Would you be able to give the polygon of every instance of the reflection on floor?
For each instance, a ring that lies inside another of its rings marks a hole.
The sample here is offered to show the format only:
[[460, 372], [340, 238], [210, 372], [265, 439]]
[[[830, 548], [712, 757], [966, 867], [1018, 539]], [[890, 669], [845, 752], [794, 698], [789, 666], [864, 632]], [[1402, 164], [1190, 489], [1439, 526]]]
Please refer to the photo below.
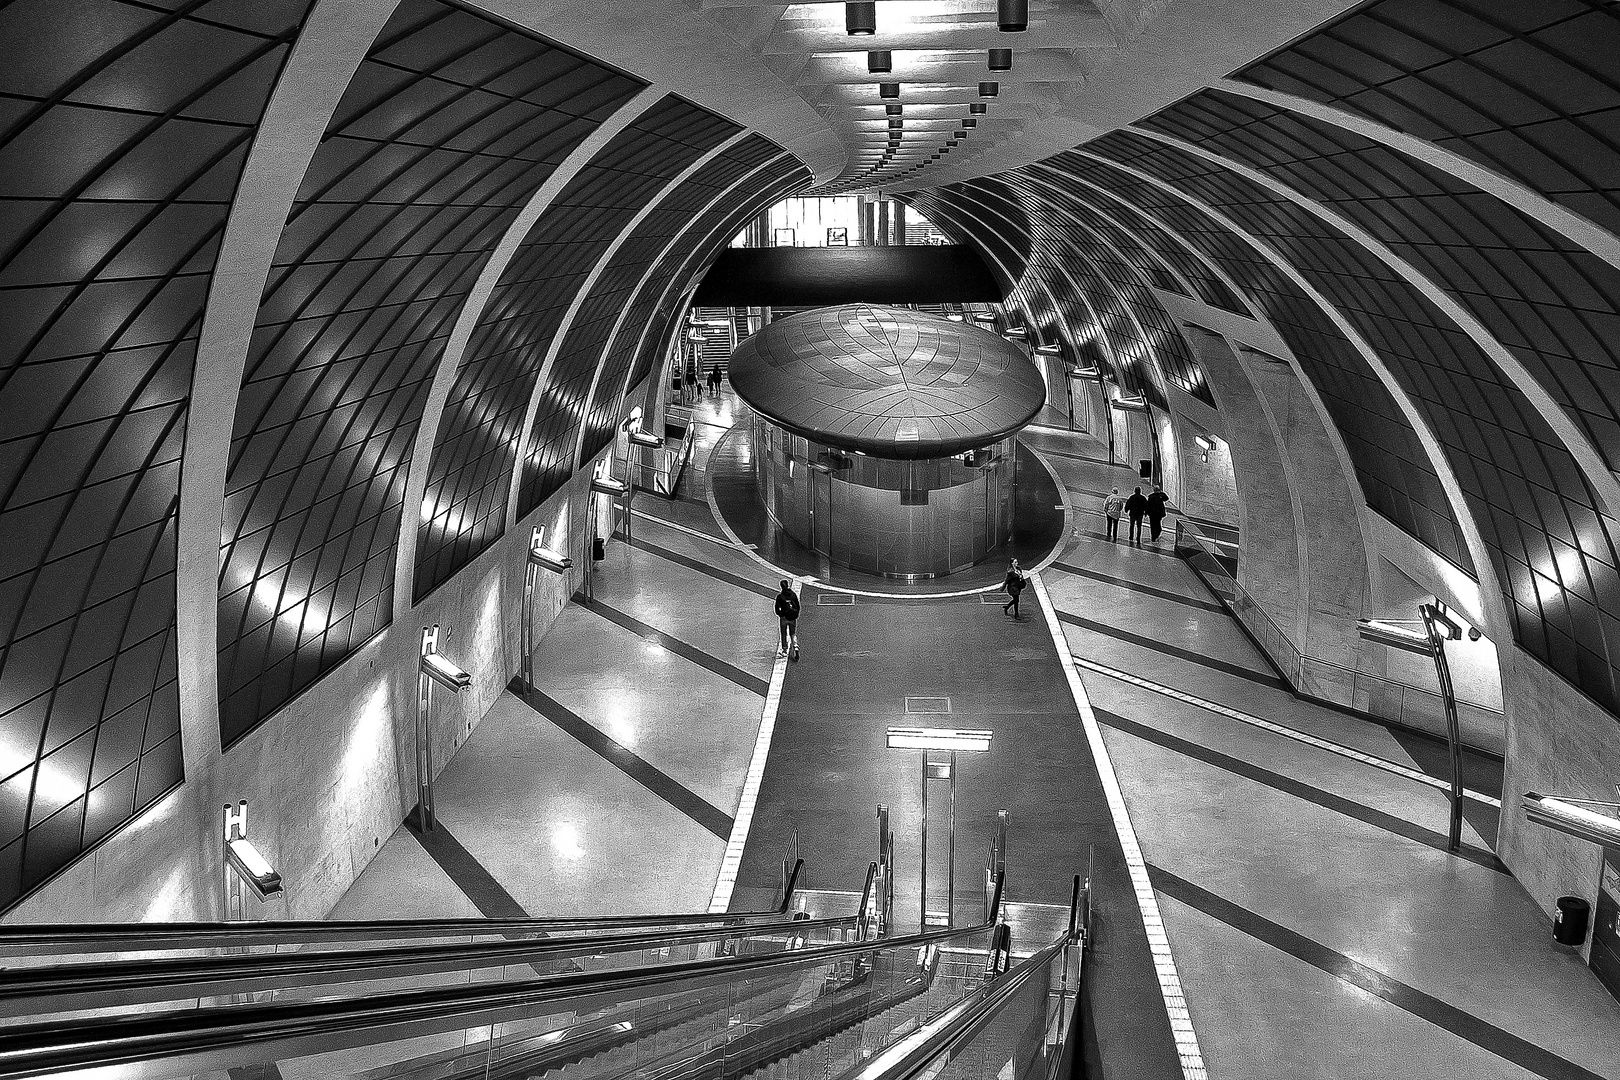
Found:
[[[917, 809], [916, 761], [878, 748], [883, 727], [905, 721], [904, 695], [949, 696], [953, 723], [982, 720], [999, 733], [991, 756], [961, 769], [957, 890], [965, 910], [979, 903], [983, 831], [995, 808], [1014, 809], [1010, 864], [1014, 900], [1060, 900], [1089, 842], [1109, 843], [1072, 701], [1052, 677], [1062, 663], [1030, 592], [1019, 623], [973, 597], [924, 601], [841, 596], [836, 606], [807, 602], [801, 663], [777, 663], [770, 599], [779, 575], [725, 537], [708, 510], [706, 459], [740, 408], [729, 395], [694, 406], [698, 454], [674, 500], [638, 497], [633, 546], [614, 541], [590, 605], [572, 603], [538, 649], [535, 694], [504, 694], [436, 783], [441, 829], [424, 841], [402, 826], [332, 917], [704, 910], [726, 856], [728, 822], [752, 822], [734, 904], [749, 908], [765, 893], [787, 829], [796, 828], [814, 887], [855, 890], [875, 847], [873, 804], [887, 801], [901, 826]], [[1043, 580], [1097, 717], [1140, 843], [1209, 1075], [1217, 1078], [1620, 1077], [1620, 1009], [1575, 957], [1553, 949], [1547, 920], [1492, 855], [1491, 762], [1472, 762], [1464, 856], [1443, 852], [1446, 809], [1432, 744], [1393, 728], [1296, 700], [1170, 548], [1173, 521], [1160, 546], [1105, 542], [1095, 493], [1133, 480], [1089, 437], [1045, 429], [1026, 433], [1071, 493], [1076, 527]], [[1120, 973], [1121, 994], [1095, 1000], [1106, 1078], [1176, 1076], [1163, 1054], [1164, 1006], [1138, 981], [1129, 906], [1103, 911], [1096, 969]], [[769, 686], [783, 691], [755, 816], [742, 808]], [[917, 906], [914, 850], [897, 907], [903, 916]]]

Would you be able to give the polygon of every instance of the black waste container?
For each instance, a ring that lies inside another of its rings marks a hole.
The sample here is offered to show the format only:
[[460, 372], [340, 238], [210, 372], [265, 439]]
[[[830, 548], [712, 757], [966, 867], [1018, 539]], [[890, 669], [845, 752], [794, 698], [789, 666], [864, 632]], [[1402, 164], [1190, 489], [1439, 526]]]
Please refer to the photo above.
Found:
[[1557, 899], [1554, 927], [1554, 941], [1561, 945], [1578, 947], [1585, 941], [1590, 915], [1590, 904], [1584, 899], [1577, 896], [1564, 896]]
[[593, 539], [592, 548], [592, 553], [593, 561], [604, 561], [606, 552], [604, 538], [598, 537]]

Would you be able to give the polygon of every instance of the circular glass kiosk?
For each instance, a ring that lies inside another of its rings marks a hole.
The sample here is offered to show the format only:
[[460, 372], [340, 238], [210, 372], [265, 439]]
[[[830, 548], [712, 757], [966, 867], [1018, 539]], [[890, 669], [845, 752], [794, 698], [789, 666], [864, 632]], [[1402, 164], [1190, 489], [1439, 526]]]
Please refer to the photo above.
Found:
[[732, 356], [728, 374], [738, 395], [754, 410], [753, 473], [764, 508], [788, 535], [839, 564], [873, 574], [909, 579], [941, 576], [971, 567], [996, 552], [1013, 532], [1014, 434], [1031, 420], [1045, 403], [1045, 384], [1022, 350], [989, 332], [919, 312], [871, 305], [847, 305], [806, 312], [776, 322], [744, 341]]

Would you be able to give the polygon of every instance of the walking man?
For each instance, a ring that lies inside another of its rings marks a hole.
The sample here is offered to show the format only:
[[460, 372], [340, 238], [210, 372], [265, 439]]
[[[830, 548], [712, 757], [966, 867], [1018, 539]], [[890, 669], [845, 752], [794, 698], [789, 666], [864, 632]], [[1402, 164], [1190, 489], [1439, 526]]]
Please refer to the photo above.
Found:
[[796, 625], [801, 609], [800, 601], [787, 579], [780, 581], [781, 589], [775, 600], [775, 612], [779, 619], [780, 641], [778, 657], [789, 656], [796, 660], [799, 650]]
[[1141, 539], [1142, 523], [1143, 517], [1148, 508], [1148, 501], [1137, 485], [1132, 495], [1125, 501], [1125, 509], [1130, 519], [1129, 538], [1131, 542], [1139, 544]]
[[712, 394], [718, 399], [722, 383], [722, 375], [720, 367], [717, 364], [711, 367], [708, 378], [709, 388]]
[[1147, 507], [1146, 512], [1150, 525], [1150, 540], [1155, 542], [1159, 539], [1162, 529], [1162, 523], [1165, 516], [1168, 497], [1160, 485], [1155, 485], [1153, 491], [1147, 498]]
[[1004, 583], [1004, 588], [1009, 598], [1008, 602], [1003, 605], [1004, 612], [1012, 615], [1015, 619], [1019, 618], [1018, 606], [1020, 595], [1027, 582], [1026, 577], [1019, 564], [1018, 560], [1014, 557], [1010, 562], [1008, 571]]
[[1118, 487], [1114, 487], [1109, 495], [1105, 497], [1102, 507], [1106, 520], [1106, 539], [1117, 542], [1117, 536], [1120, 517], [1124, 509], [1126, 500], [1120, 493]]
[[695, 404], [700, 396], [695, 362], [690, 362], [686, 371], [684, 389], [689, 402]]

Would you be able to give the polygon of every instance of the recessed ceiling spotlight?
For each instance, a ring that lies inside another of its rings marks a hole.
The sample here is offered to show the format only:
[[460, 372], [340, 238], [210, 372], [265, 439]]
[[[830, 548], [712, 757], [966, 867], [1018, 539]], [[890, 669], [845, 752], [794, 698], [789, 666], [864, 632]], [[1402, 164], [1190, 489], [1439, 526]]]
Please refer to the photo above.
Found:
[[997, 82], [980, 82], [978, 85], [978, 94], [982, 97], [994, 97], [998, 95], [999, 91], [999, 86]]
[[846, 30], [849, 36], [870, 36], [876, 34], [876, 3], [869, 0], [866, 2], [850, 2], [845, 4], [846, 13]]
[[983, 115], [987, 113], [988, 103], [978, 102], [970, 103], [970, 113], [976, 115]]
[[903, 105], [898, 102], [890, 102], [885, 105], [885, 110], [887, 115], [897, 116], [902, 114], [903, 110]]
[[868, 51], [867, 56], [868, 69], [869, 73], [889, 73], [892, 69], [892, 54], [888, 49], [879, 51]]
[[1022, 32], [1027, 29], [1028, 17], [1028, 0], [998, 0], [998, 29], [1002, 32]]
[[979, 120], [971, 116], [969, 117], [963, 118], [959, 121], [964, 128], [975, 128]]
[[900, 84], [896, 83], [881, 83], [879, 87], [880, 98], [885, 99], [898, 99], [900, 96]]
[[1006, 71], [1012, 69], [1012, 50], [1008, 48], [995, 48], [987, 50], [988, 70], [995, 71]]
[[903, 118], [899, 116], [891, 116], [888, 120], [888, 125], [891, 130], [899, 129], [903, 127]]

